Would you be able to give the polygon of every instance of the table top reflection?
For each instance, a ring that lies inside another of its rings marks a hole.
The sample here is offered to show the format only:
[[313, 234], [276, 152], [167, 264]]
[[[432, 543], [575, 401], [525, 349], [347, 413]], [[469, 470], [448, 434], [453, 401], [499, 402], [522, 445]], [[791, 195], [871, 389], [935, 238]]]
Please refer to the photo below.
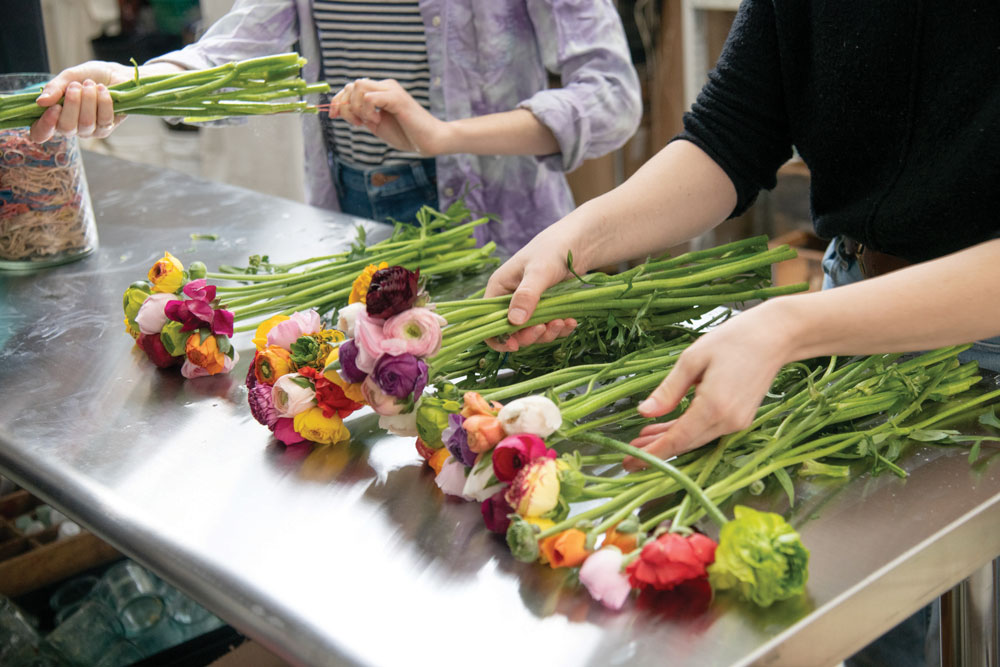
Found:
[[[282, 446], [250, 417], [243, 380], [253, 352], [249, 333], [233, 339], [242, 357], [232, 375], [186, 381], [175, 371], [157, 371], [136, 348], [122, 326], [121, 293], [167, 249], [186, 262], [240, 264], [256, 252], [282, 262], [345, 248], [354, 238], [355, 218], [108, 157], [87, 153], [85, 161], [100, 232], [100, 249], [85, 260], [33, 274], [0, 274], [0, 469], [290, 662], [303, 665], [506, 664], [512, 660], [540, 665], [828, 665], [843, 659], [1000, 553], [1000, 465], [995, 456], [972, 468], [961, 450], [918, 449], [903, 461], [908, 480], [887, 475], [805, 486], [791, 517], [812, 555], [808, 597], [759, 610], [725, 597], [701, 613], [699, 600], [631, 601], [620, 613], [607, 612], [555, 570], [514, 561], [501, 540], [484, 530], [477, 505], [444, 498], [410, 441], [381, 433], [371, 413], [350, 418], [351, 446]], [[387, 234], [387, 227], [366, 221], [372, 240]], [[218, 241], [192, 240], [192, 234], [217, 234]]]

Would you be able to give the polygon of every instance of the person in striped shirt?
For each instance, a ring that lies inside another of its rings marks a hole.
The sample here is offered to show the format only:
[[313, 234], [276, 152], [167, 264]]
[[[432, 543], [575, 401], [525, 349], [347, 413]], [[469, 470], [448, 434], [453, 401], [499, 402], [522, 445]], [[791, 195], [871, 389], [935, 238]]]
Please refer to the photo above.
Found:
[[[369, 2], [350, 0], [239, 0], [196, 43], [143, 64], [142, 74], [212, 67], [222, 63], [297, 49], [309, 60], [302, 74], [308, 81], [326, 77], [336, 91], [330, 117], [303, 117], [307, 195], [312, 204], [378, 219], [406, 219], [424, 202], [444, 208], [463, 195], [470, 209], [497, 217], [476, 231], [480, 243], [492, 240], [511, 253], [574, 208], [565, 175], [587, 159], [604, 155], [622, 146], [635, 131], [642, 113], [640, 88], [620, 18], [611, 0], [409, 0]], [[116, 122], [107, 86], [134, 76], [131, 68], [93, 61], [61, 72], [45, 89], [38, 103], [52, 108], [33, 126], [32, 137], [42, 141], [56, 131], [87, 136], [108, 136]], [[552, 75], [560, 79], [560, 87], [548, 87]]]

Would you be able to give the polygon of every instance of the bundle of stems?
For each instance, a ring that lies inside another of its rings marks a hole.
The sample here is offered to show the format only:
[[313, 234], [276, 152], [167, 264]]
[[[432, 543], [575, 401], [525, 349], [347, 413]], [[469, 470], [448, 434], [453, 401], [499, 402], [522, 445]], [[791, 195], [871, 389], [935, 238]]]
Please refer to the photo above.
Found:
[[438, 281], [465, 272], [478, 272], [495, 265], [500, 261], [493, 257], [496, 246], [492, 242], [478, 248], [473, 234], [476, 227], [487, 222], [487, 218], [468, 221], [469, 212], [460, 201], [443, 213], [426, 206], [417, 213], [417, 225], [397, 224], [392, 235], [383, 241], [366, 246], [364, 228], [358, 227], [358, 240], [350, 250], [280, 265], [261, 263], [258, 257], [247, 268], [221, 267], [219, 272], [208, 272], [205, 277], [217, 285], [217, 294], [238, 324], [234, 331], [252, 331], [260, 321], [277, 314], [289, 315], [294, 312], [313, 308], [322, 313], [346, 305], [355, 279], [369, 265], [385, 262], [389, 265], [401, 265], [411, 270], [420, 269], [422, 277]]
[[[329, 92], [329, 85], [323, 82], [308, 84], [298, 76], [306, 60], [294, 52], [224, 64], [210, 69], [138, 77], [138, 67], [134, 79], [108, 87], [116, 113], [179, 117], [188, 122], [203, 122], [237, 116], [261, 115], [288, 112], [317, 113], [317, 108], [299, 99], [306, 95]], [[29, 126], [47, 110], [34, 102], [42, 89], [36, 91], [0, 96], [0, 129]]]
[[[806, 283], [770, 287], [771, 264], [797, 256], [787, 244], [768, 250], [766, 237], [760, 236], [674, 257], [652, 260], [620, 274], [593, 273], [558, 284], [545, 291], [526, 326], [563, 318], [575, 318], [586, 331], [591, 324], [601, 328], [606, 323], [625, 323], [634, 334], [645, 326], [670, 326], [690, 317], [692, 308], [703, 309], [798, 292], [807, 289]], [[442, 348], [430, 361], [431, 378], [449, 377], [477, 368], [488, 351], [484, 341], [492, 337], [504, 337], [521, 327], [508, 323], [507, 316], [511, 295], [497, 297], [436, 302], [437, 312], [447, 319]], [[588, 336], [584, 346], [592, 347], [598, 343]], [[579, 340], [580, 332], [574, 332], [567, 340]]]
[[705, 515], [705, 503], [691, 500], [702, 493], [716, 505], [722, 505], [740, 490], [759, 491], [769, 479], [778, 482], [794, 504], [794, 489], [790, 472], [849, 477], [849, 467], [829, 462], [838, 459], [866, 459], [877, 469], [887, 469], [903, 477], [907, 473], [894, 462], [906, 440], [929, 440], [921, 434], [960, 415], [983, 411], [1000, 399], [1000, 391], [970, 391], [980, 379], [976, 363], [961, 364], [956, 357], [967, 345], [940, 349], [904, 360], [898, 355], [878, 355], [842, 362], [835, 358], [817, 369], [794, 363], [790, 368], [800, 379], [785, 382], [778, 395], [760, 407], [750, 427], [720, 439], [714, 447], [704, 447], [675, 458], [672, 465], [697, 483], [697, 490], [684, 488], [676, 477], [655, 468], [623, 475], [616, 464], [635, 451], [623, 443], [596, 431], [601, 421], [583, 422], [572, 433], [573, 442], [595, 445], [606, 452], [578, 458], [583, 465], [590, 467], [580, 499], [605, 502], [587, 508], [541, 532], [540, 539], [585, 522], [591, 544], [602, 532], [657, 500], [656, 512], [643, 518], [638, 528], [647, 533], [669, 519], [672, 529], [682, 530]]

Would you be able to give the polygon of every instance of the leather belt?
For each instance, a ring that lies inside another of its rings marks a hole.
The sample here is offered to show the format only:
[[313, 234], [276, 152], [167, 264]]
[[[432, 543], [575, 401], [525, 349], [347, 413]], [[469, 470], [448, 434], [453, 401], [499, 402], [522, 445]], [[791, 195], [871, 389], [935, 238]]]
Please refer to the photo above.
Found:
[[901, 257], [874, 250], [849, 237], [844, 237], [844, 250], [847, 255], [855, 258], [864, 277], [869, 278], [881, 275], [912, 265], [912, 262]]

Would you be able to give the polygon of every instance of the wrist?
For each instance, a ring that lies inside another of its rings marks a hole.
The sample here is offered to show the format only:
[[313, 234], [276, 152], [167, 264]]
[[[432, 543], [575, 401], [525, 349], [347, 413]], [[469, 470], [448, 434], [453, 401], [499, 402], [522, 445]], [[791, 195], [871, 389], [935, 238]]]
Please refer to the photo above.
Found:
[[804, 298], [809, 295], [797, 295], [773, 298], [762, 303], [754, 308], [770, 330], [776, 337], [774, 341], [775, 349], [782, 365], [819, 355], [812, 352], [813, 344], [811, 333], [811, 322]]

